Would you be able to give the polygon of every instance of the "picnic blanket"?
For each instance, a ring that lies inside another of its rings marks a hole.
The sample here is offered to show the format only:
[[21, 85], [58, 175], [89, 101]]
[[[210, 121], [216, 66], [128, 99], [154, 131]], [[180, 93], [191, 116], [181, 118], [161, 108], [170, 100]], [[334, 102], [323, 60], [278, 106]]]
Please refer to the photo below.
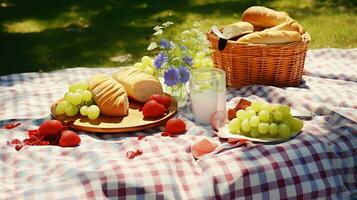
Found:
[[[112, 73], [117, 68], [78, 68], [66, 69], [48, 73], [25, 73], [0, 76], [0, 127], [9, 122], [20, 122], [21, 125], [11, 130], [0, 128], [0, 199], [181, 199], [357, 199], [357, 49], [321, 49], [308, 51], [303, 79], [299, 87], [280, 88], [271, 86], [253, 85], [238, 89], [228, 89], [228, 99], [240, 98], [261, 99], [271, 102], [289, 104], [294, 108], [313, 111], [315, 115], [312, 120], [306, 121], [302, 133], [288, 142], [276, 144], [247, 144], [196, 161], [191, 155], [190, 145], [204, 136], [215, 136], [210, 126], [202, 126], [193, 122], [188, 106], [181, 109], [178, 115], [188, 123], [188, 133], [175, 138], [160, 136], [163, 127], [154, 128], [146, 131], [121, 134], [97, 134], [80, 132], [82, 143], [77, 148], [63, 148], [55, 146], [26, 146], [19, 151], [5, 144], [14, 138], [25, 139], [28, 129], [35, 129], [42, 122], [50, 117], [49, 112], [50, 105], [56, 100], [62, 97], [69, 83], [84, 79], [95, 73]], [[126, 156], [127, 151], [134, 150], [139, 146], [143, 150], [143, 154], [130, 160]], [[146, 134], [145, 140], [137, 140], [137, 134]]]

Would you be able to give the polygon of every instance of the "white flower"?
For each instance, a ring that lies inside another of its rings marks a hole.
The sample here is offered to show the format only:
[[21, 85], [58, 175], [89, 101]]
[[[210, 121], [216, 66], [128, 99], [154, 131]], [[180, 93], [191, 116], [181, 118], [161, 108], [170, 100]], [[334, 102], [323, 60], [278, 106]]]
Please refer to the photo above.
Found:
[[155, 42], [151, 42], [147, 48], [148, 51], [150, 51], [158, 47], [157, 43]]
[[193, 27], [195, 28], [199, 28], [200, 27], [200, 23], [196, 21], [193, 23]]
[[155, 26], [153, 29], [153, 30], [158, 31], [162, 29], [164, 27], [160, 26]]
[[160, 35], [164, 32], [160, 29], [158, 30], [152, 35], [156, 36]]
[[173, 22], [169, 21], [168, 21], [162, 24], [163, 29], [164, 28], [166, 28], [174, 24]]
[[184, 35], [187, 35], [191, 33], [187, 30], [185, 30], [181, 33]]

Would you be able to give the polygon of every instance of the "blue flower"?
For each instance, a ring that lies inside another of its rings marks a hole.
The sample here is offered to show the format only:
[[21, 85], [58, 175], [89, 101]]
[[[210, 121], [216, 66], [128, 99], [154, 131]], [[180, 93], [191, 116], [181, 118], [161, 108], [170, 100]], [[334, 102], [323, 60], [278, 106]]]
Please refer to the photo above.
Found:
[[184, 66], [180, 66], [178, 69], [179, 74], [180, 78], [179, 76], [179, 80], [181, 83], [185, 83], [189, 81], [190, 77], [190, 73], [188, 69]]
[[154, 64], [157, 69], [160, 69], [165, 62], [167, 61], [167, 57], [164, 53], [160, 52], [155, 58]]
[[161, 39], [159, 43], [160, 47], [164, 49], [173, 49], [174, 47], [174, 46], [173, 42], [165, 39]]
[[190, 66], [194, 65], [193, 64], [193, 58], [190, 56], [184, 56], [182, 60], [183, 60], [184, 63]]
[[164, 83], [168, 86], [174, 86], [178, 84], [180, 78], [180, 74], [179, 74], [178, 70], [172, 67], [170, 67], [164, 74]]

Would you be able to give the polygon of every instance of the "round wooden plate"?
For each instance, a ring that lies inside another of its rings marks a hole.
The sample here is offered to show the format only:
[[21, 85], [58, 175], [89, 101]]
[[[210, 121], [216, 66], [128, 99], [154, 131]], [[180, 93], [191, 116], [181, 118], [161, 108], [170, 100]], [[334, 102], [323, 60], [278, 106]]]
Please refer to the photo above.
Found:
[[169, 96], [172, 100], [171, 104], [165, 116], [158, 118], [144, 118], [143, 114], [141, 110], [143, 104], [137, 102], [131, 101], [129, 103], [129, 108], [128, 115], [123, 117], [108, 117], [101, 114], [96, 120], [91, 120], [88, 118], [79, 114], [75, 115], [77, 116], [70, 117], [63, 115], [57, 115], [55, 112], [56, 105], [64, 99], [62, 98], [57, 101], [51, 105], [51, 113], [52, 117], [60, 121], [65, 124], [67, 124], [70, 128], [82, 131], [92, 132], [99, 133], [116, 133], [131, 132], [156, 127], [161, 125], [171, 118], [176, 114], [178, 109], [178, 105], [175, 99], [170, 95], [165, 93], [165, 95]]

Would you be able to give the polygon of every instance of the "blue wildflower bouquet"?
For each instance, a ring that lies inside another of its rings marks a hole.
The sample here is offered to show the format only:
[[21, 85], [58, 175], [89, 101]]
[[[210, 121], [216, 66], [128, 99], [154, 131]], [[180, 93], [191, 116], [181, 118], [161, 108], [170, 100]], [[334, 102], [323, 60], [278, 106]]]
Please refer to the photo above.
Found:
[[147, 50], [155, 53], [154, 59], [147, 56], [142, 57], [141, 63], [134, 64], [134, 66], [142, 70], [155, 76], [163, 83], [165, 92], [167, 92], [174, 96], [179, 101], [185, 101], [186, 95], [186, 84], [190, 78], [190, 72], [192, 69], [204, 67], [210, 67], [214, 66], [210, 57], [210, 52], [208, 46], [209, 45], [205, 35], [200, 29], [199, 23], [195, 22], [191, 29], [183, 31], [180, 35], [175, 37], [178, 40], [174, 41], [169, 40], [165, 35], [164, 30], [170, 27], [174, 23], [170, 22], [166, 22], [161, 25], [153, 28], [154, 32], [152, 40], [147, 49]]

